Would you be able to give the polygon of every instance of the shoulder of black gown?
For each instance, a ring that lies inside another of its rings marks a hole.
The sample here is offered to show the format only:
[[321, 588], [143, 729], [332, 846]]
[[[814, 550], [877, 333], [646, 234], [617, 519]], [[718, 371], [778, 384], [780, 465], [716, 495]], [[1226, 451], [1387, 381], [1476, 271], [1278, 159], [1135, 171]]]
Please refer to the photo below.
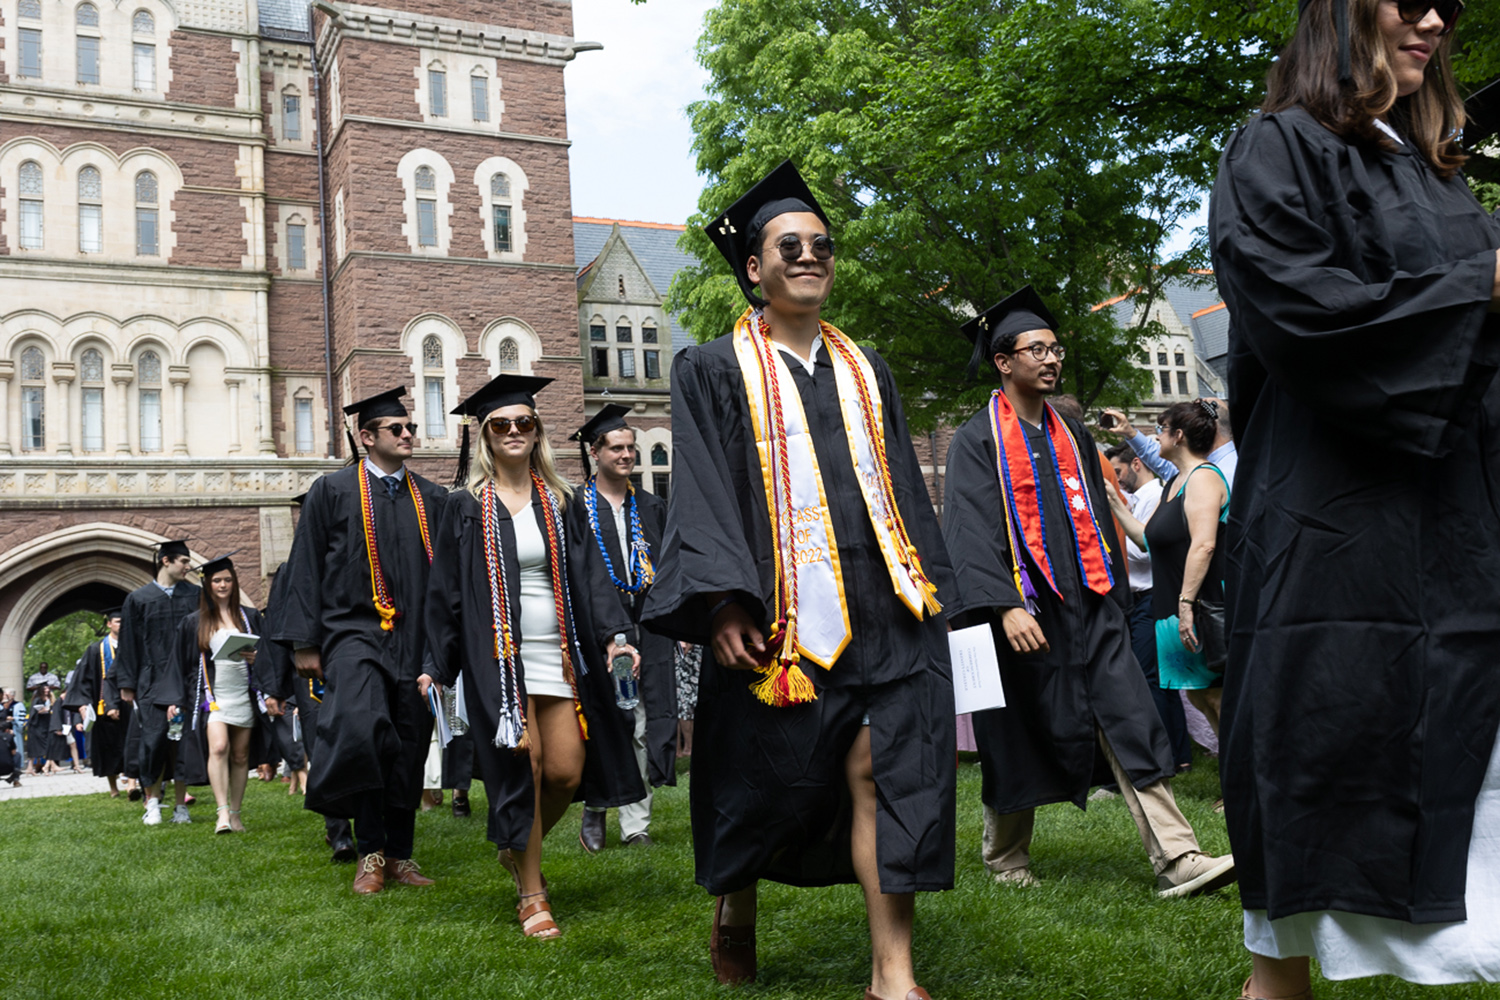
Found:
[[580, 490], [569, 504], [566, 515], [568, 524], [567, 565], [569, 573], [569, 586], [574, 604], [575, 626], [579, 630], [578, 640], [592, 660], [597, 652], [601, 657], [603, 649], [617, 632], [629, 632], [632, 625], [605, 566], [597, 540], [588, 521], [587, 511]]
[[143, 607], [149, 597], [146, 591], [156, 585], [149, 583], [128, 594], [121, 608], [121, 628], [119, 645], [117, 649], [116, 672], [118, 686], [125, 690], [135, 690], [139, 681], [141, 665], [144, 656], [143, 619]]
[[655, 559], [665, 528], [668, 505], [661, 497], [652, 492], [643, 489], [636, 491], [637, 505], [643, 533]]
[[[478, 621], [466, 622], [463, 617], [464, 591], [468, 581], [464, 580], [465, 548], [478, 549], [483, 560], [483, 541], [479, 521], [483, 513], [478, 500], [467, 488], [450, 492], [440, 509], [433, 541], [433, 557], [423, 611], [428, 672], [439, 683], [447, 687], [457, 682], [464, 660], [463, 629], [493, 628], [487, 615]], [[487, 598], [487, 582], [481, 580], [477, 585]]]
[[154, 702], [159, 706], [174, 705], [183, 706], [188, 694], [189, 680], [199, 668], [199, 651], [197, 639], [199, 615], [195, 610], [179, 619], [173, 636], [172, 669], [164, 671], [153, 691]]
[[661, 634], [699, 644], [708, 641], [708, 593], [727, 592], [737, 596], [753, 620], [764, 621], [765, 612], [757, 561], [751, 550], [732, 473], [732, 463], [744, 462], [744, 455], [726, 455], [720, 432], [721, 422], [739, 412], [730, 401], [731, 393], [743, 398], [745, 390], [729, 336], [686, 349], [674, 358], [671, 368], [672, 432], [674, 448], [673, 483], [655, 583], [648, 595], [642, 617], [645, 624]]
[[[1418, 154], [1392, 153], [1341, 139], [1298, 109], [1254, 117], [1225, 147], [1211, 199], [1209, 231], [1216, 280], [1231, 319], [1231, 381], [1253, 396], [1266, 381], [1357, 438], [1375, 440], [1408, 453], [1436, 456], [1450, 451], [1500, 366], [1500, 318], [1489, 312], [1499, 236], [1460, 176], [1441, 180]], [[1421, 267], [1405, 271], [1399, 264], [1427, 246], [1435, 249]], [[1441, 212], [1412, 210], [1416, 195], [1441, 207]], [[1236, 398], [1237, 424], [1247, 402]]]
[[955, 572], [959, 599], [948, 611], [950, 617], [963, 613], [1025, 606], [1015, 580], [988, 412], [987, 408], [976, 413], [956, 430], [949, 445], [944, 481], [944, 514], [942, 530]]
[[321, 649], [324, 639], [323, 600], [326, 583], [324, 576], [329, 542], [328, 527], [336, 520], [343, 493], [355, 486], [359, 465], [355, 463], [315, 480], [304, 499], [288, 559], [280, 571], [287, 580], [268, 638], [289, 646], [304, 644]]

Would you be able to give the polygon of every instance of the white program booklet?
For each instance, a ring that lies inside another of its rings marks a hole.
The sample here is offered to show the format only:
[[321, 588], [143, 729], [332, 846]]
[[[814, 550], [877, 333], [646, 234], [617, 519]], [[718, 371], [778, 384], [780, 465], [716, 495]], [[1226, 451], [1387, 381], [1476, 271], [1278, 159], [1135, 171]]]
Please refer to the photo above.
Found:
[[212, 645], [211, 653], [214, 660], [236, 658], [246, 650], [254, 650], [258, 643], [258, 637], [247, 633], [235, 632], [227, 632], [217, 635]]
[[986, 623], [953, 631], [949, 635], [956, 713], [960, 715], [990, 709], [1006, 707], [991, 626]]

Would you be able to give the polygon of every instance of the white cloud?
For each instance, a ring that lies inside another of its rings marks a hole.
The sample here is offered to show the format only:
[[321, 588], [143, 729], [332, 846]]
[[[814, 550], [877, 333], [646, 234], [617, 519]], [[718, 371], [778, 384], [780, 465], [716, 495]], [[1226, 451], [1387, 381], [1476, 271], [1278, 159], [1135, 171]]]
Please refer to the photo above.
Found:
[[714, 5], [710, 0], [651, 0], [637, 5], [625, 0], [573, 0], [574, 38], [603, 43], [603, 51], [580, 53], [565, 69], [569, 131], [573, 212], [578, 215], [682, 224], [695, 209], [702, 182], [695, 169], [686, 105], [702, 97], [708, 74], [695, 62], [694, 49], [705, 13]]

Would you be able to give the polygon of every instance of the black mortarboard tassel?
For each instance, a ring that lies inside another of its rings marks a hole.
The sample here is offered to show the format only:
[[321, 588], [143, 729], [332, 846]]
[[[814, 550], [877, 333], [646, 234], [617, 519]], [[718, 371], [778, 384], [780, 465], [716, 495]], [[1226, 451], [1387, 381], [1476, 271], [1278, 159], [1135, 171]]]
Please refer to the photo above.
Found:
[[705, 227], [705, 232], [729, 264], [743, 293], [752, 306], [759, 307], [766, 303], [753, 292], [757, 285], [750, 282], [746, 269], [748, 259], [759, 251], [759, 237], [766, 224], [778, 215], [794, 212], [808, 212], [816, 215], [826, 227], [830, 225], [828, 217], [789, 158], [783, 162]]
[[[1352, 83], [1352, 72], [1350, 42], [1350, 32], [1348, 16], [1348, 0], [1331, 0], [1336, 31], [1339, 47], [1339, 83]], [[1312, 0], [1299, 0], [1299, 18], [1309, 4]]]
[[1055, 332], [1058, 326], [1057, 320], [1032, 286], [1028, 284], [983, 312], [962, 326], [961, 331], [975, 346], [966, 372], [971, 379], [995, 354], [994, 344], [1004, 336], [1043, 329]]
[[570, 436], [569, 440], [579, 442], [583, 473], [586, 479], [589, 473], [590, 465], [589, 451], [592, 445], [604, 435], [615, 430], [628, 427], [624, 418], [630, 411], [629, 407], [611, 403], [605, 405], [598, 413]]
[[[505, 406], [525, 405], [536, 411], [534, 394], [555, 380], [543, 377], [503, 374], [496, 377], [461, 402], [449, 413], [471, 418], [480, 423], [494, 410]], [[467, 482], [471, 452], [470, 430], [467, 420], [463, 426], [459, 458], [453, 489], [462, 488]]]
[[1500, 131], [1500, 80], [1490, 84], [1470, 96], [1465, 102], [1465, 109], [1468, 119], [1463, 130], [1463, 145], [1470, 150], [1476, 149], [1487, 140]]
[[216, 573], [225, 569], [233, 569], [232, 556], [243, 550], [237, 549], [211, 560], [198, 567], [198, 571], [201, 575], [205, 583]]

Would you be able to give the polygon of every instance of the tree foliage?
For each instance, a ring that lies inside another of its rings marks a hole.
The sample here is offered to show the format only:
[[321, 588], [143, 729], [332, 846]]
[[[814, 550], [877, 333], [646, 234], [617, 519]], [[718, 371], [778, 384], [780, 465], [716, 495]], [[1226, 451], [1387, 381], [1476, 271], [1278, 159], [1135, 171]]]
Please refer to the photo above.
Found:
[[[1161, 331], [1150, 321], [1122, 331], [1100, 303], [1128, 292], [1147, 305], [1170, 279], [1200, 280], [1208, 262], [1202, 235], [1182, 254], [1163, 252], [1175, 228], [1199, 211], [1225, 140], [1259, 102], [1269, 61], [1295, 24], [1296, 3], [1169, 4], [1155, 0], [1059, 0], [1045, 5], [1016, 0], [726, 0], [708, 17], [697, 55], [710, 74], [708, 98], [690, 107], [699, 170], [709, 179], [682, 245], [701, 261], [674, 280], [668, 304], [700, 341], [724, 334], [744, 304], [727, 269], [698, 227], [782, 159], [793, 158], [831, 217], [839, 249], [835, 289], [824, 316], [857, 339], [875, 345], [892, 365], [915, 425], [971, 410], [993, 383], [963, 378], [970, 350], [957, 331], [966, 319], [1029, 281], [1055, 307], [1070, 351], [1063, 378], [1087, 405], [1133, 402], [1149, 388], [1140, 344]], [[1472, 80], [1487, 72], [1493, 52], [1458, 60]]]
[[80, 610], [60, 618], [41, 629], [26, 644], [23, 659], [27, 676], [40, 669], [43, 663], [62, 680], [72, 668], [90, 643], [96, 641], [104, 631], [105, 625], [102, 616], [92, 611]]

